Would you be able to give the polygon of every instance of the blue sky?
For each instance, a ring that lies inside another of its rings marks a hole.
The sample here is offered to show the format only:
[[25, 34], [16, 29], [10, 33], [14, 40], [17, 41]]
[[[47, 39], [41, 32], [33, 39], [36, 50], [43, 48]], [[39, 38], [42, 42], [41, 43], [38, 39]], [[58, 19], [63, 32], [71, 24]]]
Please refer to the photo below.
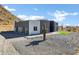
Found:
[[49, 20], [53, 20], [59, 23], [59, 25], [63, 24], [64, 25], [74, 25], [72, 26], [77, 25], [79, 25], [79, 4], [4, 4], [3, 6], [8, 10], [18, 17], [19, 17], [23, 20], [31, 19], [40, 18], [44, 18]]

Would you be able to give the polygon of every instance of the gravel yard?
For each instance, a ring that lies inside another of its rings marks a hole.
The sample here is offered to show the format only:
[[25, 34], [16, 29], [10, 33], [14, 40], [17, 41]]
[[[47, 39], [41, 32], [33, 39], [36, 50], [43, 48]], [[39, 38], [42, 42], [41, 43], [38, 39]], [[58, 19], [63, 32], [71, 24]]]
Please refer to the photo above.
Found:
[[16, 38], [10, 39], [7, 40], [12, 43], [12, 44], [16, 50], [17, 51], [22, 55], [64, 55], [64, 54], [68, 55], [72, 55], [76, 54], [76, 51], [79, 47], [79, 33], [71, 33], [67, 35], [63, 35], [53, 34], [51, 36], [49, 35], [47, 36], [47, 40], [46, 41], [42, 41], [42, 37], [31, 38], [23, 37]]

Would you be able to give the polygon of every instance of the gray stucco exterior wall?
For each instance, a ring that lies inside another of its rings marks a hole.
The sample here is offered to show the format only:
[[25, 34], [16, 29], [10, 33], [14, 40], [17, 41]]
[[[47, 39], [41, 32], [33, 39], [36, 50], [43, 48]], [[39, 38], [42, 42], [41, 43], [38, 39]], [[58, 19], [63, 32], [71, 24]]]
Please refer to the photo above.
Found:
[[43, 26], [45, 23], [46, 27], [46, 31], [47, 33], [50, 32], [50, 22], [47, 20], [40, 20], [40, 32], [41, 34], [43, 30]]
[[21, 34], [22, 33], [24, 33], [28, 35], [29, 31], [29, 21], [21, 21], [19, 22], [15, 22], [15, 31], [18, 32], [19, 32], [19, 29], [17, 28], [21, 28], [22, 30]]
[[53, 32], [58, 31], [58, 23], [54, 21], [50, 21], [50, 32]]

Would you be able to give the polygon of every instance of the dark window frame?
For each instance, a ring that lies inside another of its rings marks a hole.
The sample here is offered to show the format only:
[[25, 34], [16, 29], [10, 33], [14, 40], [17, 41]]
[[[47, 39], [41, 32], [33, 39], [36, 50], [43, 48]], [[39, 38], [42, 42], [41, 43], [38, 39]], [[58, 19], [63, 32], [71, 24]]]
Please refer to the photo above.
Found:
[[37, 26], [34, 26], [33, 29], [35, 31], [37, 31]]

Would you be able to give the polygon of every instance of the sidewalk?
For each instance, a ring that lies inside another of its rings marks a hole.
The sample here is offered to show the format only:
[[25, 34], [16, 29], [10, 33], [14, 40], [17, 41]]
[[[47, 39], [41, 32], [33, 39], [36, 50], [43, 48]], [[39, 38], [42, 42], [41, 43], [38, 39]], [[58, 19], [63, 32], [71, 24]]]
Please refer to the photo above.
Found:
[[19, 55], [18, 51], [16, 51], [12, 44], [1, 35], [0, 36], [0, 55]]
[[[38, 35], [36, 35], [30, 36], [24, 36], [28, 39], [39, 37], [42, 37], [44, 35], [42, 34]], [[51, 32], [53, 33], [49, 33], [45, 34], [48, 36], [49, 35], [57, 34], [57, 32]]]

